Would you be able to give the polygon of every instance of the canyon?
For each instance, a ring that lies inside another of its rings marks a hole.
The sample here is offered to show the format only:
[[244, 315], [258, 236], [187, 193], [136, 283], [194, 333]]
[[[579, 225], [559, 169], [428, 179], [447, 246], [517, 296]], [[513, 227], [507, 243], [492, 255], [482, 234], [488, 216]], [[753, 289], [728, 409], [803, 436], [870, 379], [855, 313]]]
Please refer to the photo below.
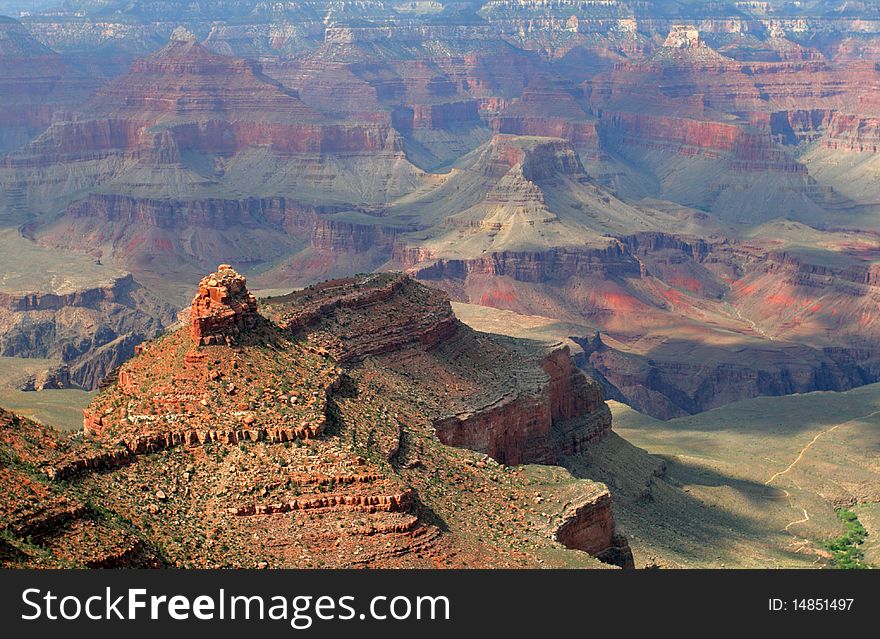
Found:
[[[778, 6], [750, 7], [750, 18], [668, 17], [659, 6], [618, 2], [589, 7], [589, 18], [560, 16], [582, 10], [576, 2], [548, 6], [490, 3], [478, 9], [482, 22], [450, 17], [455, 8], [437, 8], [445, 18], [432, 25], [425, 14], [370, 8], [370, 26], [312, 23], [299, 13], [268, 18], [251, 6], [251, 26], [207, 27], [195, 8], [173, 24], [140, 18], [109, 28], [99, 37], [87, 3], [55, 29], [50, 15], [3, 22], [7, 73], [17, 73], [19, 58], [55, 69], [74, 62], [89, 82], [69, 84], [81, 76], [65, 73], [65, 82], [8, 91], [29, 113], [27, 126], [3, 125], [11, 141], [0, 166], [0, 209], [9, 228], [49, 249], [83, 253], [130, 273], [136, 283], [181, 309], [201, 273], [218, 262], [234, 263], [251, 272], [258, 287], [276, 292], [361, 271], [404, 270], [447, 291], [455, 300], [580, 323], [582, 342], [601, 332], [604, 346], [577, 360], [605, 384], [606, 393], [667, 419], [755, 395], [847, 388], [877, 380], [872, 309], [876, 195], [871, 188], [877, 73], [871, 46], [873, 23], [806, 13], [797, 24]], [[722, 353], [729, 330], [739, 335], [747, 364], [731, 366]], [[100, 43], [117, 56], [96, 72], [91, 51]], [[107, 365], [74, 377], [93, 388]], [[54, 356], [45, 349], [21, 346], [11, 355]], [[709, 378], [705, 367], [686, 361], [697, 344]], [[763, 301], [797, 299], [777, 310]], [[839, 239], [861, 230], [864, 238]]]
[[[1, 411], [3, 458], [3, 565], [116, 567], [121, 566], [386, 566], [390, 567], [521, 566], [558, 553], [585, 567], [634, 566], [626, 539], [615, 530], [609, 490], [600, 483], [570, 477], [559, 462], [609, 435], [611, 418], [598, 387], [574, 366], [567, 350], [477, 333], [457, 321], [445, 296], [398, 273], [332, 280], [258, 305], [247, 289], [246, 279], [225, 264], [205, 279], [193, 301], [188, 325], [138, 346], [137, 354], [114, 372], [84, 413], [84, 430], [64, 437], [47, 426]], [[499, 418], [492, 397], [501, 398], [525, 416], [524, 427]], [[542, 462], [553, 479], [529, 477], [519, 464]], [[509, 362], [511, 369], [477, 366], [488, 357]], [[374, 335], [368, 343], [348, 341], [347, 332]], [[472, 435], [490, 424], [491, 446]], [[501, 540], [489, 530], [503, 521], [510, 532]], [[468, 411], [447, 418], [449, 403]], [[469, 498], [461, 500], [457, 486], [467, 481]], [[499, 505], [499, 492], [518, 495]], [[262, 543], [248, 543], [255, 533]]]
[[[48, 540], [39, 549], [3, 549], [41, 565], [316, 565], [328, 540], [316, 520], [330, 515], [345, 551], [363, 550], [349, 565], [419, 566], [551, 562], [634, 564], [611, 515], [623, 511], [626, 533], [638, 528], [655, 481], [659, 502], [692, 506], [654, 456], [630, 447], [613, 432], [608, 399], [673, 425], [745, 401], [818, 392], [848, 393], [880, 381], [880, 159], [880, 16], [872, 4], [829, 0], [810, 2], [531, 1], [300, 3], [69, 0], [55, 7], [7, 1], [0, 24], [0, 357], [5, 358], [0, 390], [39, 422], [4, 412], [4, 428], [40, 443], [38, 454], [10, 435], [24, 477], [40, 471], [29, 504], [53, 494], [51, 512], [29, 514], [9, 527]], [[71, 439], [53, 433], [29, 406], [52, 401], [58, 391], [88, 402], [83, 430]], [[154, 518], [161, 510], [181, 518], [194, 540], [179, 544], [149, 523], [134, 533], [118, 521]], [[524, 527], [529, 541], [501, 553], [489, 528], [464, 533], [479, 518]], [[229, 549], [255, 525], [273, 550], [265, 557]], [[105, 556], [78, 555], [93, 523], [109, 537]], [[475, 482], [461, 511], [452, 507], [457, 482]], [[285, 544], [289, 517], [307, 522], [295, 544]], [[520, 501], [512, 512], [492, 508], [506, 490]], [[103, 491], [113, 495], [108, 516], [92, 503]], [[442, 511], [450, 534], [429, 514]], [[77, 482], [75, 495], [56, 483]], [[128, 500], [121, 485], [145, 499]], [[673, 552], [666, 565], [687, 562]]]

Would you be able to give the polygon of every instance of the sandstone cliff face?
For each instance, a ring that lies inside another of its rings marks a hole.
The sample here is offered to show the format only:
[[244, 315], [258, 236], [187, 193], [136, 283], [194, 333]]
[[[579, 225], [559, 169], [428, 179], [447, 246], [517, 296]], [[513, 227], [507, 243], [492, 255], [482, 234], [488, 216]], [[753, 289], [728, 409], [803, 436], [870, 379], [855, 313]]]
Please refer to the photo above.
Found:
[[556, 532], [556, 539], [566, 547], [587, 551], [606, 562], [625, 568], [634, 568], [633, 556], [625, 537], [615, 534], [615, 526], [611, 506], [612, 498], [610, 493], [606, 491], [600, 496], [569, 507], [563, 517], [563, 522]]
[[577, 148], [580, 155], [585, 159], [597, 160], [602, 158], [598, 127], [596, 122], [578, 122], [557, 118], [541, 117], [503, 116], [494, 120], [495, 129], [498, 133], [531, 136], [556, 137], [568, 140]]
[[284, 228], [294, 229], [304, 225], [303, 221], [315, 216], [314, 209], [299, 207], [283, 198], [249, 198], [242, 200], [233, 200], [210, 198], [200, 200], [182, 201], [133, 197], [124, 195], [90, 193], [87, 198], [68, 207], [66, 214], [72, 218], [96, 218], [109, 224], [132, 225], [163, 229], [183, 229], [195, 227], [206, 227], [221, 230], [227, 230], [239, 227], [255, 227], [268, 222]]
[[555, 459], [550, 431], [552, 423], [549, 412], [550, 404], [541, 398], [517, 397], [506, 397], [496, 404], [480, 407], [472, 413], [453, 416], [435, 422], [434, 427], [439, 440], [448, 445], [473, 449], [487, 454], [501, 463], [512, 465], [527, 463], [554, 463]]
[[155, 127], [160, 114], [135, 112], [131, 114], [115, 114], [102, 117], [87, 117], [67, 122], [56, 122], [23, 149], [5, 158], [5, 166], [10, 168], [33, 169], [76, 160], [83, 161], [119, 156], [125, 159], [171, 164], [181, 162], [180, 149], [230, 156], [250, 147], [267, 147], [282, 154], [363, 153], [403, 153], [403, 141], [389, 125], [325, 123], [277, 123], [269, 121], [227, 121], [222, 114], [196, 114], [200, 121], [162, 124], [165, 131], [157, 133]]
[[795, 110], [778, 111], [771, 114], [769, 120], [769, 124], [772, 135], [786, 144], [797, 144], [804, 141], [812, 141], [820, 136], [822, 132], [826, 129], [834, 116], [836, 112], [826, 109], [793, 109]]
[[[443, 444], [482, 452], [503, 465], [558, 464], [566, 455], [578, 455], [611, 431], [611, 416], [598, 384], [589, 379], [576, 367], [567, 346], [538, 353], [528, 350], [509, 360], [489, 344], [475, 342], [473, 333], [456, 320], [443, 293], [415, 287], [406, 276], [376, 276], [366, 289], [350, 288], [352, 279], [334, 280], [273, 301], [282, 308], [293, 306], [297, 311], [280, 315], [281, 325], [290, 331], [323, 330], [329, 314], [335, 315], [343, 326], [332, 330], [339, 343], [329, 342], [327, 348], [341, 362], [370, 362], [368, 370], [383, 365], [417, 385], [419, 395], [434, 389], [448, 398], [434, 407], [431, 431]], [[631, 554], [625, 541], [614, 537], [614, 528], [608, 493], [601, 498], [584, 499], [582, 511], [565, 518], [557, 538], [568, 547], [584, 550], [616, 565], [632, 566]], [[484, 376], [477, 394], [468, 391], [478, 370], [476, 349], [489, 347], [498, 356], [496, 368]], [[448, 403], [462, 408], [449, 415]]]
[[44, 241], [67, 248], [102, 250], [109, 237], [113, 239], [115, 257], [133, 265], [160, 259], [170, 266], [183, 258], [209, 264], [217, 256], [251, 263], [271, 261], [307, 245], [319, 254], [342, 259], [364, 253], [386, 255], [391, 253], [397, 230], [380, 224], [352, 223], [333, 217], [343, 207], [336, 205], [308, 205], [286, 197], [230, 199], [210, 198], [192, 200], [137, 197], [116, 194], [90, 193], [88, 197], [69, 206], [63, 220], [41, 233]]
[[311, 246], [320, 251], [348, 253], [360, 253], [375, 250], [390, 254], [397, 234], [395, 229], [375, 224], [359, 224], [324, 218], [317, 220], [311, 238]]
[[61, 293], [54, 292], [14, 293], [0, 293], [0, 307], [10, 311], [57, 311], [67, 307], [91, 307], [107, 302], [112, 303], [122, 301], [129, 290], [135, 286], [134, 280], [130, 273], [114, 280], [109, 286], [101, 286]]
[[864, 153], [876, 153], [880, 144], [880, 117], [866, 117], [854, 114], [835, 113], [831, 118], [821, 143], [825, 148]]
[[575, 367], [566, 346], [552, 352], [540, 363], [548, 377], [537, 394], [507, 394], [490, 404], [436, 421], [434, 427], [438, 438], [446, 444], [469, 448], [485, 453], [502, 463], [513, 465], [527, 463], [556, 464], [562, 454], [577, 454], [592, 441], [596, 441], [611, 429], [611, 417], [605, 404], [600, 387]]
[[[469, 260], [437, 260], [432, 265], [418, 268], [415, 274], [419, 279], [436, 280], [447, 278], [463, 278], [470, 274], [485, 274], [511, 277], [519, 281], [536, 282], [562, 281], [575, 276], [636, 276], [640, 273], [639, 264], [618, 245], [614, 244], [610, 248], [580, 251], [561, 249], [539, 252], [503, 252]], [[431, 259], [430, 254], [417, 250], [399, 250], [394, 257], [405, 265], [415, 265]]]
[[806, 168], [787, 155], [785, 151], [773, 147], [770, 137], [766, 133], [745, 131], [742, 126], [718, 122], [644, 113], [603, 111], [601, 123], [606, 133], [620, 143], [667, 150], [683, 155], [701, 155], [712, 158], [729, 159], [731, 169], [735, 171], [772, 171], [806, 174]]
[[561, 138], [570, 141], [583, 159], [598, 159], [602, 157], [597, 120], [581, 106], [583, 97], [578, 90], [564, 86], [557, 86], [550, 83], [538, 81], [526, 87], [519, 98], [501, 103], [496, 106], [498, 113], [490, 118], [494, 128], [497, 133]]

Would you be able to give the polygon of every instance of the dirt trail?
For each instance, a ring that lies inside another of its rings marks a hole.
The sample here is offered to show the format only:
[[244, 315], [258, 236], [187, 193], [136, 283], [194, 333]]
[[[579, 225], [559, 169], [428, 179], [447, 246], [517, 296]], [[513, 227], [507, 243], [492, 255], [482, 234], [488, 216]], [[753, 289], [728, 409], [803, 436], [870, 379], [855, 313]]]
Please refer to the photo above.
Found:
[[795, 460], [785, 469], [776, 473], [769, 479], [765, 482], [765, 486], [771, 484], [774, 480], [790, 471], [802, 459], [805, 454], [818, 440], [822, 436], [833, 431], [842, 425], [850, 422], [842, 422], [820, 432], [807, 444], [802, 449]]
[[796, 458], [788, 467], [781, 471], [776, 473], [765, 482], [765, 485], [769, 485], [776, 479], [792, 470], [797, 463], [801, 461], [805, 454], [822, 436], [835, 430], [841, 426], [854, 422], [870, 418], [880, 414], [880, 409], [868, 414], [850, 419], [844, 422], [841, 422], [818, 433], [814, 437], [809, 443], [804, 446]]
[[[809, 449], [823, 436], [835, 430], [841, 426], [854, 422], [867, 419], [880, 414], [880, 409], [868, 414], [856, 417], [834, 425], [816, 434], [811, 441], [804, 446], [791, 464], [783, 470], [776, 473], [769, 478], [764, 485], [769, 485], [778, 478], [792, 470], [803, 458]], [[802, 508], [804, 518], [790, 522], [783, 528], [787, 532], [791, 526], [809, 521], [810, 517], [806, 509]], [[789, 490], [782, 489], [789, 501], [791, 507], [794, 508]]]

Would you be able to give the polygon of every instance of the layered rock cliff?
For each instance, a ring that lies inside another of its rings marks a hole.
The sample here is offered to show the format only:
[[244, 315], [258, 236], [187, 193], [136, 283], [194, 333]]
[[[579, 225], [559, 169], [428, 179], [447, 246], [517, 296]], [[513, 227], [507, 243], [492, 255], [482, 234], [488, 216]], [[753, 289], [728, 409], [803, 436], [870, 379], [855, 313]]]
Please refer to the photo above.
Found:
[[20, 22], [0, 16], [0, 154], [4, 154], [23, 145], [51, 124], [54, 111], [69, 109], [85, 100], [89, 93], [101, 85], [105, 79], [90, 75], [36, 40]]
[[174, 321], [175, 309], [148, 291], [128, 273], [96, 264], [80, 254], [60, 261], [57, 254], [16, 235], [0, 234], [0, 245], [5, 250], [4, 279], [0, 291], [0, 354], [5, 357], [46, 358], [62, 362], [66, 367], [65, 379], [86, 389], [93, 389], [108, 372], [133, 355], [135, 345], [158, 334]]
[[[530, 552], [486, 540], [487, 522], [518, 521], [519, 534], [533, 538], [539, 548], [572, 549], [572, 562], [591, 564], [593, 555], [608, 563], [631, 567], [632, 555], [615, 535], [606, 487], [588, 480], [524, 479], [520, 473], [471, 451], [444, 446], [435, 436], [435, 423], [450, 402], [485, 412], [482, 398], [495, 394], [534, 398], [552, 424], [586, 423], [596, 415], [606, 432], [611, 423], [597, 387], [575, 370], [567, 352], [473, 332], [456, 321], [445, 296], [397, 274], [363, 276], [327, 282], [272, 301], [259, 317], [243, 279], [225, 265], [204, 280], [193, 306], [190, 326], [149, 342], [111, 378], [84, 415], [84, 432], [67, 440], [34, 425], [24, 438], [18, 417], [2, 424], [4, 453], [29, 480], [20, 487], [37, 491], [62, 478], [88, 500], [100, 494], [99, 512], [82, 499], [59, 494], [58, 515], [27, 511], [21, 490], [4, 491], [0, 525], [18, 554], [3, 561], [15, 565], [57, 565], [64, 547], [76, 565], [385, 566], [536, 566]], [[576, 498], [578, 507], [529, 522], [518, 518], [519, 505], [497, 510], [500, 491], [526, 497], [537, 488], [549, 497], [546, 509]], [[86, 548], [69, 522], [95, 517], [111, 531], [117, 515], [133, 522], [124, 541], [110, 533]], [[527, 441], [512, 424], [497, 423], [494, 432], [506, 431], [504, 456], [524, 459]], [[488, 357], [512, 365], [498, 370], [474, 365]], [[206, 340], [204, 336], [234, 333], [234, 340]], [[316, 564], [315, 548], [335, 548]], [[154, 527], [148, 523], [158, 517], [175, 523]], [[549, 475], [565, 477], [564, 469], [548, 466]], [[457, 488], [463, 481], [476, 490], [465, 495]], [[544, 447], [555, 449], [554, 435], [548, 432]], [[573, 449], [567, 438], [559, 448]], [[31, 547], [19, 543], [29, 534]], [[115, 559], [91, 560], [91, 554]], [[3, 485], [16, 479], [7, 473]]]
[[[427, 252], [412, 251], [413, 271], [420, 279], [448, 290], [456, 299], [532, 315], [560, 317], [595, 326], [592, 332], [574, 336], [586, 352], [577, 356], [579, 364], [599, 379], [607, 395], [657, 417], [668, 418], [698, 412], [749, 397], [827, 390], [844, 390], [878, 380], [878, 343], [873, 328], [878, 316], [868, 309], [876, 297], [876, 269], [872, 259], [843, 259], [840, 254], [806, 251], [796, 245], [784, 250], [782, 242], [715, 240], [645, 233], [619, 238], [613, 249], [553, 251], [529, 254], [498, 253], [472, 260], [435, 260]], [[855, 236], [833, 240], [846, 243]]]

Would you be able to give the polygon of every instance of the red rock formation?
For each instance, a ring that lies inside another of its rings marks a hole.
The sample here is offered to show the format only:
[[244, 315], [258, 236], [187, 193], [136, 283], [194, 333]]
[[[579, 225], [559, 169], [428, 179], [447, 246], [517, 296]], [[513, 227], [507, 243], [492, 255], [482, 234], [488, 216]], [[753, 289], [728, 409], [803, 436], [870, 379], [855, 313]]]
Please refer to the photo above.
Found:
[[472, 449], [486, 454], [503, 464], [514, 465], [526, 463], [556, 463], [556, 456], [552, 446], [550, 406], [544, 397], [536, 396], [520, 396], [513, 395], [503, 397], [493, 404], [476, 408], [472, 411], [435, 421], [434, 428], [438, 439], [448, 445]]
[[102, 286], [86, 288], [65, 293], [42, 292], [26, 293], [10, 293], [0, 292], [0, 309], [19, 312], [38, 311], [55, 311], [70, 307], [81, 307], [92, 308], [104, 303], [112, 303], [117, 302], [131, 291], [136, 285], [131, 274], [125, 274]]
[[209, 51], [185, 33], [179, 33], [166, 47], [147, 57], [135, 61], [129, 72], [101, 89], [80, 112], [67, 114], [30, 145], [7, 160], [7, 165], [24, 168], [74, 160], [93, 159], [121, 153], [126, 158], [169, 164], [180, 163], [180, 149], [231, 156], [247, 147], [266, 146], [279, 153], [302, 153], [401, 152], [402, 144], [389, 123], [361, 123], [335, 122], [303, 103], [296, 93], [264, 75], [258, 66], [244, 59], [218, 55]]
[[670, 150], [678, 154], [728, 159], [733, 171], [775, 171], [806, 174], [806, 168], [787, 155], [782, 149], [774, 148], [769, 134], [749, 130], [738, 124], [730, 124], [717, 121], [635, 112], [616, 112], [608, 110], [602, 112], [601, 124], [622, 143], [649, 148]]
[[556, 531], [556, 539], [566, 547], [579, 549], [590, 553], [604, 561], [625, 568], [634, 568], [634, 560], [625, 536], [615, 534], [615, 527], [611, 504], [611, 494], [606, 491], [597, 498], [593, 497], [581, 504], [569, 508], [563, 516], [563, 522]]
[[237, 273], [228, 265], [220, 265], [216, 273], [203, 278], [199, 285], [199, 290], [192, 303], [190, 319], [192, 337], [198, 345], [205, 345], [235, 342], [241, 332], [255, 326], [257, 319], [257, 307], [256, 298], [247, 290], [245, 278]]
[[575, 365], [571, 357], [570, 349], [566, 346], [552, 351], [543, 361], [541, 365], [543, 369], [549, 376], [548, 395], [551, 417], [554, 421], [572, 419], [585, 414], [590, 414], [603, 408], [604, 400], [601, 390], [597, 385], [590, 383], [586, 377]]
[[596, 118], [590, 116], [578, 102], [574, 95], [563, 87], [546, 82], [537, 81], [529, 85], [519, 98], [506, 102], [502, 111], [491, 119], [494, 128], [498, 133], [519, 135], [564, 138], [570, 142], [584, 159], [600, 159], [601, 151]]
[[[146, 343], [106, 386], [84, 414], [84, 434], [67, 442], [49, 441], [0, 421], [4, 457], [29, 464], [27, 485], [39, 491], [53, 481], [61, 492], [43, 507], [22, 513], [11, 532], [13, 545], [25, 534], [39, 534], [44, 560], [68, 556], [87, 566], [137, 565], [154, 560], [148, 542], [161, 541], [164, 561], [209, 564], [219, 551], [235, 565], [254, 563], [252, 535], [284, 542], [259, 544], [260, 552], [281, 565], [301, 565], [311, 560], [300, 552], [330, 546], [339, 564], [420, 565], [426, 556], [437, 565], [494, 565], [496, 553], [477, 552], [475, 563], [456, 535], [420, 520], [422, 494], [437, 498], [426, 487], [428, 468], [448, 473], [450, 482], [487, 486], [467, 494], [495, 512], [499, 492], [524, 494], [543, 485], [513, 473], [491, 474], [488, 460], [437, 445], [428, 426], [451, 402], [470, 407], [474, 418], [459, 426], [469, 436], [486, 436], [499, 445], [491, 452], [510, 462], [554, 461], [603, 435], [610, 423], [598, 389], [573, 367], [567, 348], [549, 352], [543, 347], [476, 333], [456, 322], [447, 297], [400, 274], [377, 274], [334, 280], [272, 300], [260, 327], [251, 324], [257, 305], [239, 275], [225, 265], [202, 282], [193, 305], [191, 326]], [[566, 500], [576, 496], [579, 508], [573, 517], [564, 512], [555, 540], [544, 521], [523, 524], [542, 543], [573, 548], [624, 566], [622, 547], [607, 535], [609, 523], [601, 484], [582, 480], [564, 482]], [[102, 509], [136, 522], [126, 536], [108, 533], [91, 542], [79, 521], [92, 515], [90, 507], [59, 496], [74, 477], [78, 485], [102, 490]], [[5, 469], [0, 469], [0, 526], [20, 496]], [[205, 339], [245, 335], [230, 347], [202, 348]], [[167, 526], [140, 525], [155, 515], [172, 522]], [[165, 551], [167, 538], [183, 538], [182, 547]], [[500, 395], [499, 410], [482, 402], [494, 393]], [[502, 519], [519, 518], [512, 499], [510, 512], [500, 512]], [[546, 493], [556, 504], [556, 482], [549, 482]], [[208, 526], [208, 537], [182, 534]], [[457, 443], [477, 449], [474, 438]], [[19, 561], [35, 561], [26, 551]]]
[[360, 224], [325, 218], [316, 221], [311, 238], [311, 245], [316, 249], [322, 251], [348, 253], [361, 253], [376, 250], [390, 253], [397, 233], [395, 229], [376, 224]]
[[368, 308], [371, 312], [368, 318], [361, 315], [358, 321], [347, 320], [345, 326], [336, 330], [336, 339], [327, 346], [339, 362], [356, 362], [368, 357], [396, 351], [414, 344], [429, 348], [453, 336], [460, 326], [452, 311], [447, 296], [439, 291], [420, 291], [419, 300], [410, 300], [406, 293], [413, 290], [415, 284], [409, 277], [399, 274], [376, 274], [368, 287], [356, 286], [358, 277], [331, 280], [273, 300], [273, 304], [279, 304], [284, 311], [276, 317], [281, 327], [294, 333], [318, 324], [339, 309], [365, 313]]
[[[838, 68], [814, 52], [802, 50], [796, 55], [782, 55], [780, 59], [743, 59], [739, 48], [724, 51], [741, 59], [728, 58], [707, 46], [694, 26], [674, 26], [664, 46], [645, 59], [625, 62], [585, 84], [592, 108], [601, 114], [601, 129], [608, 142], [727, 160], [733, 172], [806, 172], [778, 143], [793, 144], [818, 138], [826, 128], [833, 127], [834, 113], [874, 114], [875, 110], [864, 97], [875, 94], [880, 78], [874, 66], [863, 63]], [[770, 38], [768, 46], [786, 46], [783, 38]], [[858, 125], [840, 122], [841, 130]], [[833, 148], [847, 143], [828, 141]]]
[[487, 405], [473, 408], [467, 412], [436, 420], [433, 425], [438, 438], [446, 444], [469, 448], [485, 453], [502, 463], [513, 465], [525, 463], [558, 463], [561, 456], [580, 453], [591, 442], [597, 441], [611, 429], [611, 418], [599, 386], [588, 378], [574, 365], [567, 346], [553, 351], [544, 358], [540, 365], [548, 376], [539, 393], [510, 392]]
[[229, 230], [243, 227], [254, 228], [267, 223], [293, 234], [306, 234], [312, 232], [320, 214], [334, 212], [333, 208], [304, 205], [283, 197], [234, 199], [209, 198], [193, 200], [178, 200], [143, 198], [116, 194], [90, 193], [87, 198], [70, 205], [66, 211], [66, 216], [73, 219], [85, 219], [94, 218], [110, 224], [133, 225], [143, 228], [170, 229], [190, 229], [194, 227], [201, 227], [219, 230]]
[[827, 148], [854, 152], [877, 153], [880, 148], [880, 117], [868, 117], [852, 114], [835, 113], [830, 119], [826, 133], [821, 142], [823, 147]]

